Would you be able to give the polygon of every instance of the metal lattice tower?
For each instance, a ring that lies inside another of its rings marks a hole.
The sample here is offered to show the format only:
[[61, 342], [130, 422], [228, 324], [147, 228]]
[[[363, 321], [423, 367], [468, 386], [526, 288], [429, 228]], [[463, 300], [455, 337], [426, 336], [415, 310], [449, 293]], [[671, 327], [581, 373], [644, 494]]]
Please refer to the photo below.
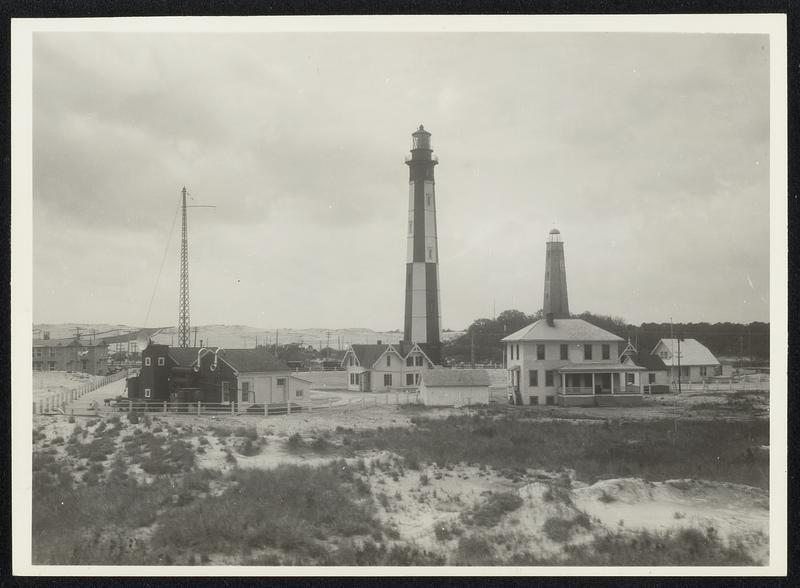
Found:
[[190, 326], [189, 303], [189, 278], [188, 255], [187, 214], [187, 208], [186, 197], [187, 193], [185, 185], [182, 190], [182, 228], [181, 249], [180, 272], [179, 307], [178, 330], [178, 347], [187, 349], [190, 345]]

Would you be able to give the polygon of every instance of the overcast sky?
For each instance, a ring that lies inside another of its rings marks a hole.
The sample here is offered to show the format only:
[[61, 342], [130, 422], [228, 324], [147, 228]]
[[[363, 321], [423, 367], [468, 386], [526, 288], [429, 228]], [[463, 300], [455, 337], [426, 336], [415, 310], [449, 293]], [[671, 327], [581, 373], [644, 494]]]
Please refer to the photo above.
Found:
[[189, 210], [192, 324], [245, 324], [258, 327], [403, 328], [408, 172], [403, 160], [410, 147], [410, 135], [420, 123], [431, 131], [435, 154], [443, 327], [457, 329], [510, 307], [532, 313], [542, 306], [545, 238], [557, 226], [564, 237], [570, 309], [622, 316], [630, 322], [769, 320], [769, 38], [755, 35], [476, 33], [424, 34], [139, 34], [37, 33], [34, 38], [34, 322], [144, 323], [165, 251], [166, 257], [147, 326], [176, 324], [180, 222], [168, 240], [183, 184], [197, 203], [217, 208]]

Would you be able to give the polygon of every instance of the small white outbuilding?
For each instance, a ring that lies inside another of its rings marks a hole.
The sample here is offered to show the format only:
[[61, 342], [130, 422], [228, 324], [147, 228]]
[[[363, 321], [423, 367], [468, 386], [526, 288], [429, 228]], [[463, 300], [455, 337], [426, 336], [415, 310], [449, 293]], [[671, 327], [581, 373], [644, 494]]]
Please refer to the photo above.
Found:
[[422, 372], [419, 388], [421, 402], [427, 406], [461, 406], [481, 404], [488, 404], [490, 395], [489, 389], [490, 383], [489, 375], [485, 369], [457, 369], [435, 368]]

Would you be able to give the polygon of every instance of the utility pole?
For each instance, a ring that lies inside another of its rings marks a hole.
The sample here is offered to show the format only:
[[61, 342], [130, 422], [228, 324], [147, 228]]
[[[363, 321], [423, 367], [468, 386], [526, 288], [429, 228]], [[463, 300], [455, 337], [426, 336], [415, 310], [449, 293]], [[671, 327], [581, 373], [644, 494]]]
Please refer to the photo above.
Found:
[[194, 342], [193, 346], [196, 347], [197, 347], [197, 337], [198, 329], [197, 325], [194, 329]]
[[474, 330], [471, 334], [471, 361], [472, 367], [474, 370], [475, 364], [475, 337]]
[[[675, 375], [674, 364], [674, 352], [673, 345], [674, 341], [673, 326], [672, 317], [670, 317], [670, 350], [671, 368], [670, 372], [673, 379]], [[674, 379], [673, 382], [674, 384]]]
[[682, 392], [681, 383], [681, 354], [680, 349], [681, 335], [679, 334], [677, 341], [677, 348], [678, 370], [678, 390], [679, 396]]
[[276, 327], [275, 334], [275, 353], [277, 356], [278, 350], [278, 330]]

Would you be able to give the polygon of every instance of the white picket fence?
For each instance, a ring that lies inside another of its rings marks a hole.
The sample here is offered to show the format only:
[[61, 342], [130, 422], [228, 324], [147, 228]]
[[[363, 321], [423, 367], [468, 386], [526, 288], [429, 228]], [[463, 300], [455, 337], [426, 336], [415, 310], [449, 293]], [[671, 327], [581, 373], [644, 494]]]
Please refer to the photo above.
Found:
[[40, 398], [32, 403], [33, 414], [41, 414], [66, 413], [69, 405], [77, 402], [86, 394], [114, 382], [127, 377], [130, 371], [126, 369], [109, 376], [104, 377], [89, 384], [68, 390], [63, 390], [53, 394]]

